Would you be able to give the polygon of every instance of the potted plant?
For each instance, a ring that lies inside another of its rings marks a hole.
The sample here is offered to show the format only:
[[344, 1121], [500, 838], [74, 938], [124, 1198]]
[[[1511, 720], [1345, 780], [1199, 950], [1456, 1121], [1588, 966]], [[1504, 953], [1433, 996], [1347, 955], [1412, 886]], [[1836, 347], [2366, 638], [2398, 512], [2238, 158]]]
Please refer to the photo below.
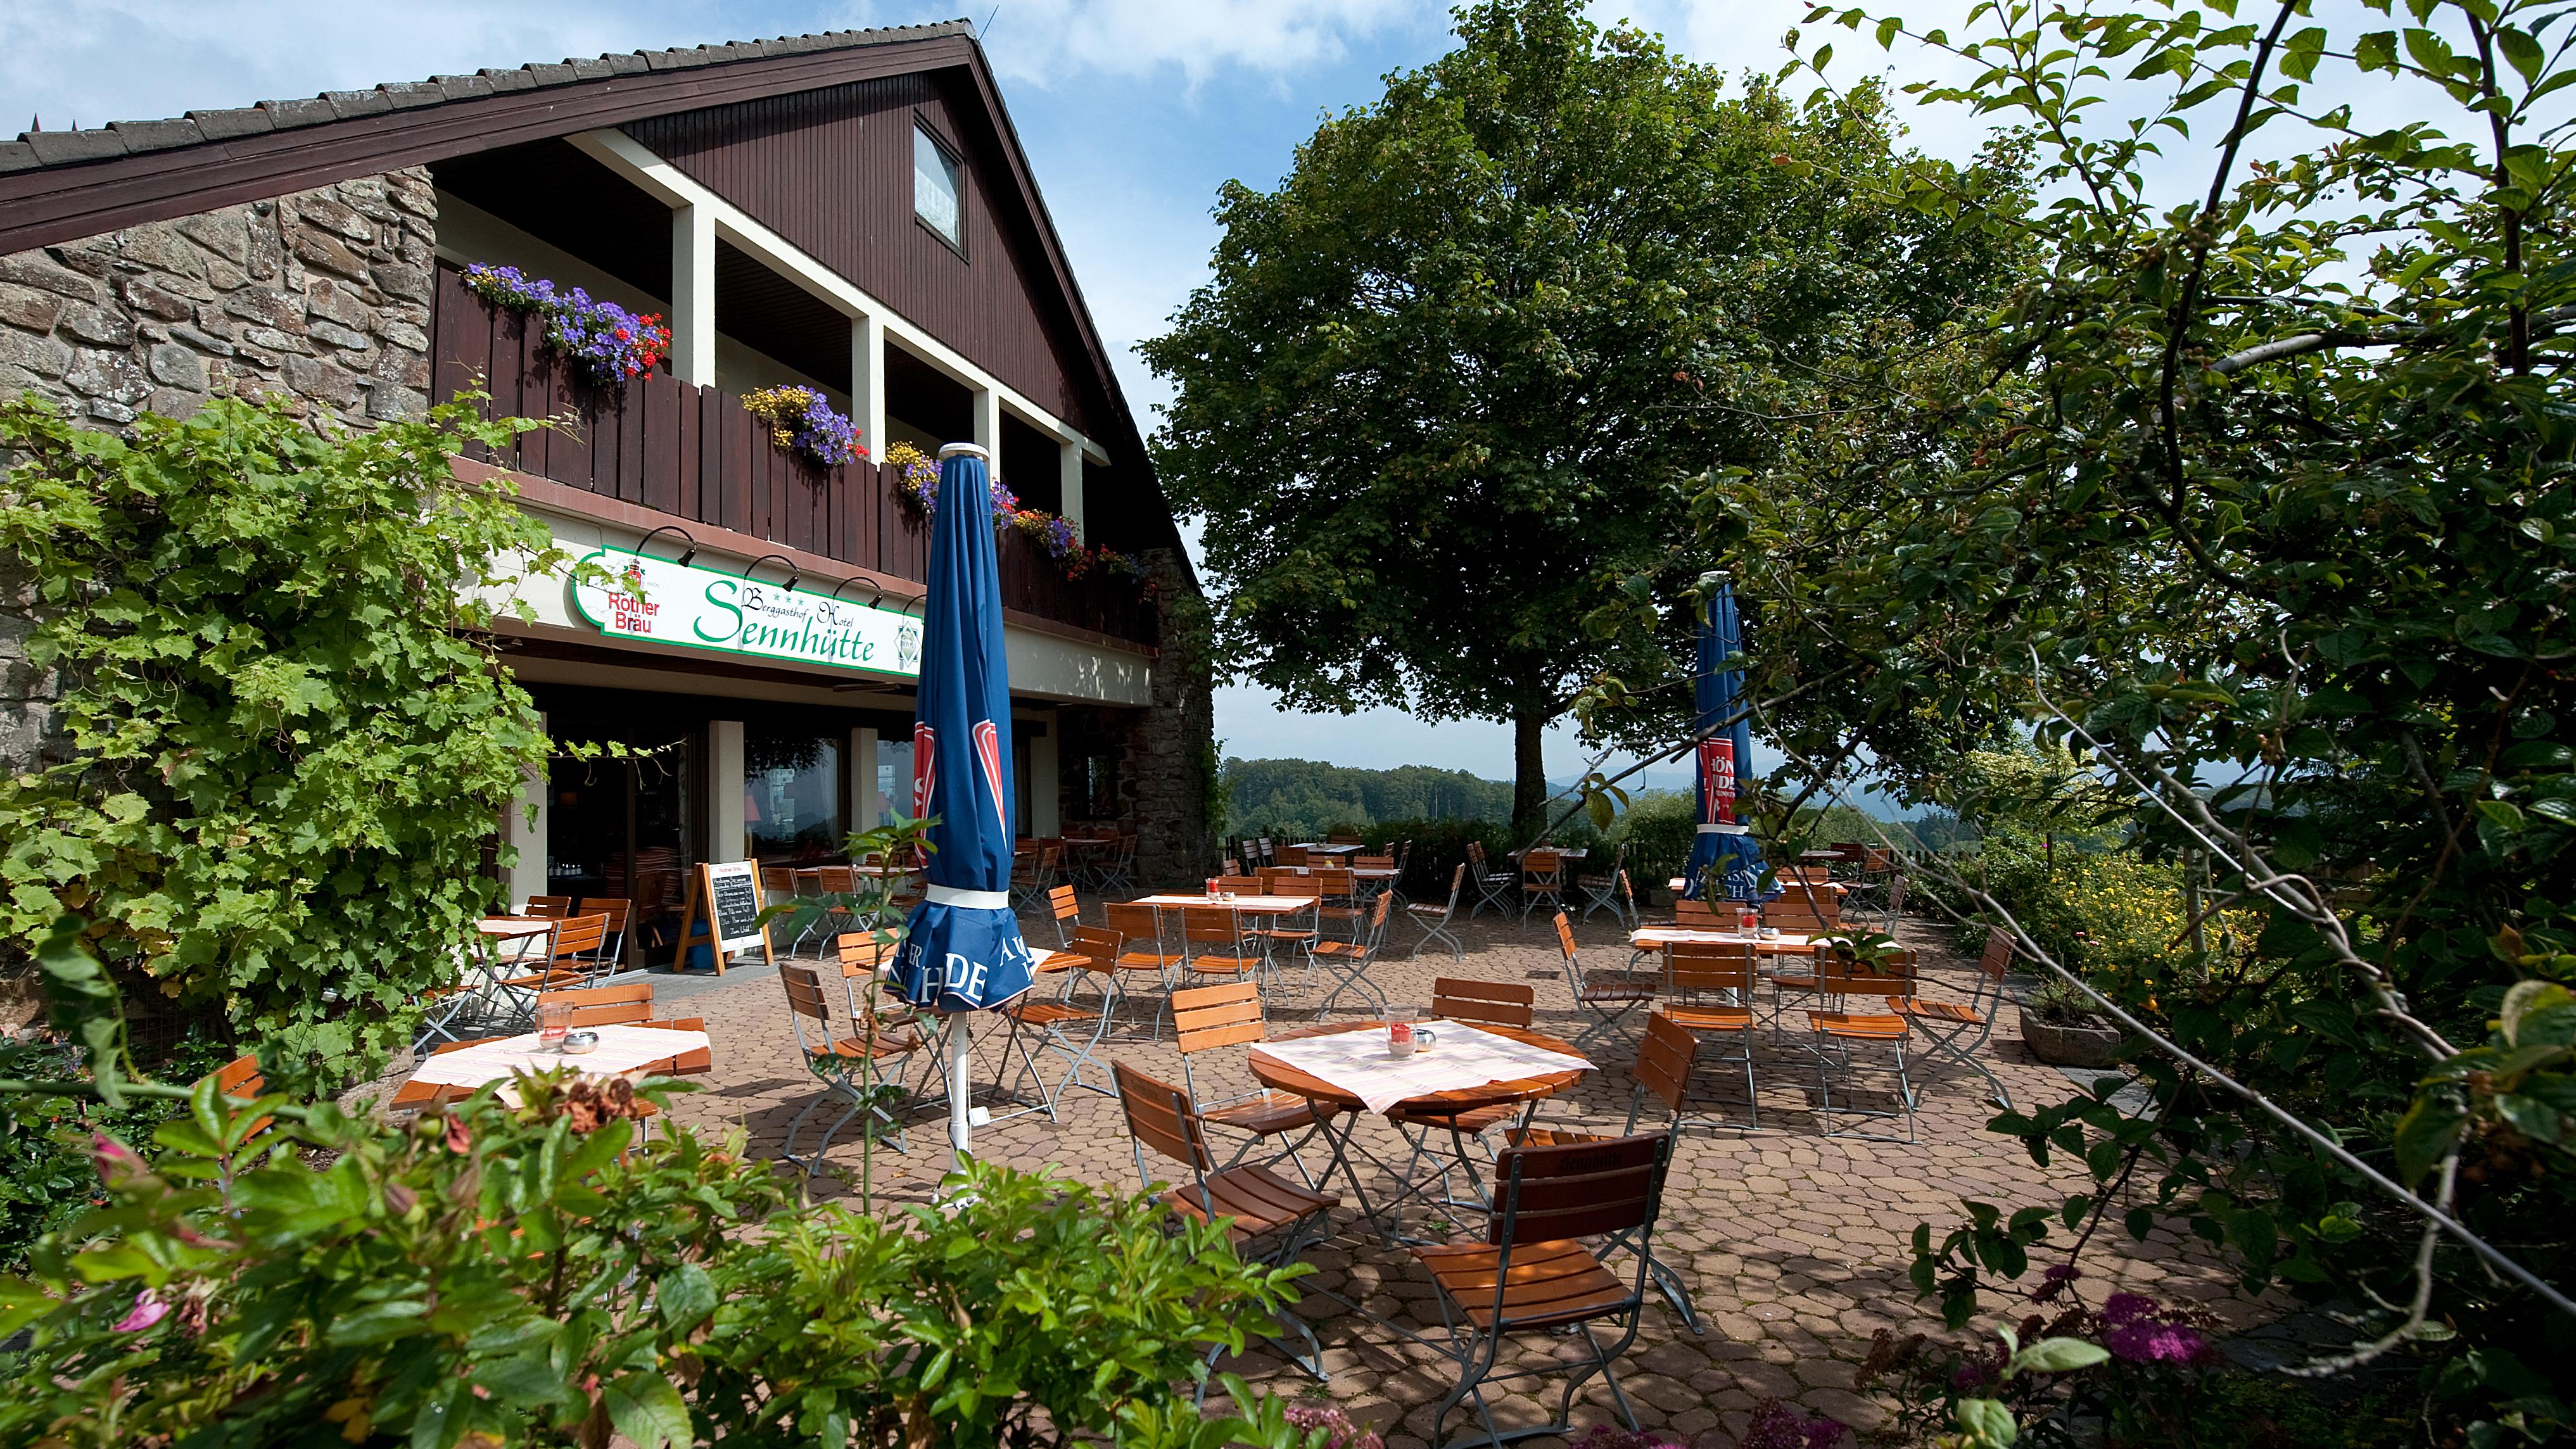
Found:
[[2124, 1038], [2122, 1032], [2106, 1023], [2095, 1011], [2091, 1000], [2064, 981], [2051, 978], [2021, 1003], [2018, 1010], [2020, 1030], [2032, 1054], [2044, 1064], [2081, 1068], [2106, 1068], [2115, 1064]]

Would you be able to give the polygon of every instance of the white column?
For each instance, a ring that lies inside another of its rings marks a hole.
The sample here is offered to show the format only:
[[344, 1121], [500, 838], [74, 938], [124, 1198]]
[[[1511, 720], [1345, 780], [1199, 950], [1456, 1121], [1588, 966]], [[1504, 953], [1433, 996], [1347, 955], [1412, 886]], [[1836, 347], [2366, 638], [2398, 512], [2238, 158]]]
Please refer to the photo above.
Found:
[[886, 435], [884, 344], [884, 329], [881, 319], [873, 314], [861, 314], [851, 318], [851, 398], [854, 415], [871, 458], [881, 461], [890, 442]]
[[744, 724], [740, 721], [716, 720], [709, 723], [709, 787], [710, 797], [708, 856], [711, 863], [724, 863], [746, 859]]
[[1061, 514], [1073, 527], [1077, 539], [1086, 539], [1083, 486], [1084, 472], [1082, 447], [1078, 442], [1068, 439], [1060, 442], [1060, 487], [1062, 503]]
[[677, 380], [694, 385], [716, 384], [715, 214], [711, 207], [682, 205], [672, 211], [672, 333], [671, 364]]
[[852, 831], [871, 829], [878, 823], [883, 807], [878, 790], [878, 731], [871, 727], [860, 727], [851, 731], [852, 807], [858, 814], [849, 827]]
[[1045, 733], [1030, 739], [1030, 789], [1033, 799], [1022, 803], [1030, 834], [1039, 837], [1060, 836], [1059, 756], [1056, 723], [1051, 719], [1045, 723]]
[[973, 442], [986, 450], [989, 473], [1007, 478], [999, 444], [1001, 425], [1001, 404], [998, 392], [990, 388], [980, 388], [973, 394]]
[[547, 867], [549, 810], [552, 792], [548, 767], [543, 762], [525, 770], [522, 790], [505, 810], [503, 839], [517, 854], [507, 873], [508, 898], [503, 908], [514, 911], [534, 896], [549, 893]]

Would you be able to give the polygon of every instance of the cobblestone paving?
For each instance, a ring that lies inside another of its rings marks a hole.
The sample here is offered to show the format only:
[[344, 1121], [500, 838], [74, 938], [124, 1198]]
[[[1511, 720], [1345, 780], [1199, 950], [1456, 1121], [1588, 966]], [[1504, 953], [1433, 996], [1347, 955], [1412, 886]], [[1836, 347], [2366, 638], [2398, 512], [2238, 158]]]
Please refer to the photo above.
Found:
[[[1964, 1196], [2011, 1206], [2049, 1202], [2084, 1185], [2080, 1170], [2043, 1169], [1981, 1127], [1994, 1110], [1982, 1079], [1958, 1067], [1917, 1069], [1924, 1101], [1917, 1145], [1823, 1138], [1812, 1105], [1814, 1069], [1792, 1044], [1759, 1048], [1763, 1132], [1693, 1130], [1678, 1145], [1655, 1238], [1656, 1255], [1678, 1270], [1698, 1305], [1705, 1333], [1693, 1335], [1661, 1299], [1652, 1300], [1621, 1376], [1642, 1423], [1680, 1438], [1730, 1444], [1756, 1402], [1776, 1397], [1864, 1428], [1882, 1420], [1883, 1406], [1854, 1388], [1874, 1330], [1939, 1331], [1938, 1313], [1907, 1282], [1912, 1228], [1923, 1220], [1946, 1232]], [[1359, 1301], [1363, 1314], [1312, 1293], [1301, 1306], [1325, 1345], [1330, 1384], [1320, 1386], [1265, 1350], [1224, 1365], [1277, 1392], [1327, 1395], [1386, 1435], [1390, 1449], [1416, 1449], [1434, 1439], [1432, 1413], [1456, 1378], [1448, 1361], [1370, 1317], [1439, 1337], [1440, 1312], [1429, 1281], [1409, 1256], [1349, 1227], [1309, 1255], [1316, 1287]], [[705, 1017], [717, 1070], [675, 1106], [681, 1121], [746, 1129], [755, 1150], [777, 1154], [790, 1120], [810, 1096], [775, 973], [759, 970], [708, 990], [693, 980], [680, 1013]], [[1550, 932], [1535, 918], [1524, 932], [1490, 918], [1460, 929], [1468, 950], [1460, 963], [1439, 952], [1408, 962], [1409, 923], [1390, 926], [1397, 943], [1373, 977], [1394, 1001], [1428, 1005], [1433, 977], [1446, 974], [1535, 986], [1539, 1030], [1570, 1039], [1591, 1021], [1575, 1009]], [[1079, 1089], [1063, 1095], [1059, 1121], [1027, 1115], [976, 1132], [981, 1156], [1133, 1191], [1138, 1182], [1122, 1115], [1114, 1098]], [[2113, 1226], [2087, 1255], [2087, 1286], [2117, 1284], [2247, 1317], [2221, 1272], [2165, 1230], [2134, 1244]], [[947, 1160], [943, 1118], [935, 1102], [912, 1115], [908, 1153], [877, 1149], [872, 1178], [881, 1204], [928, 1201]], [[1625, 1045], [1597, 1050], [1598, 1072], [1539, 1111], [1542, 1124], [1616, 1130], [1632, 1095]], [[2022, 1104], [2062, 1100], [2068, 1079], [2028, 1058], [2007, 1012], [1984, 1056]], [[1931, 924], [1909, 921], [1899, 937], [1923, 953], [1930, 995], [1965, 1001], [1973, 972]], [[1172, 1045], [1116, 1034], [1099, 1052], [1178, 1083], [1182, 1069]], [[1203, 1055], [1196, 1064], [1203, 1099], [1252, 1088], [1238, 1048]], [[1504, 1426], [1547, 1422], [1560, 1389], [1526, 1382], [1497, 1399]], [[855, 1197], [861, 1149], [849, 1133], [833, 1145], [817, 1196]], [[1604, 915], [1578, 932], [1588, 967], [1615, 968], [1626, 959], [1624, 936]], [[1572, 1409], [1576, 1428], [1616, 1420], [1609, 1394], [1595, 1377]], [[1291, 989], [1271, 1001], [1273, 1033], [1316, 1018]], [[978, 1083], [990, 1082], [1001, 1059], [999, 1023], [978, 1037]], [[1720, 1107], [1741, 1095], [1741, 1076], [1703, 1067]], [[1372, 1119], [1362, 1139], [1401, 1163], [1394, 1131]], [[1542, 1336], [1526, 1353], [1574, 1352], [1566, 1340]], [[1052, 923], [1029, 923], [1032, 942], [1054, 942]], [[1472, 1426], [1464, 1407], [1445, 1426], [1451, 1436]]]

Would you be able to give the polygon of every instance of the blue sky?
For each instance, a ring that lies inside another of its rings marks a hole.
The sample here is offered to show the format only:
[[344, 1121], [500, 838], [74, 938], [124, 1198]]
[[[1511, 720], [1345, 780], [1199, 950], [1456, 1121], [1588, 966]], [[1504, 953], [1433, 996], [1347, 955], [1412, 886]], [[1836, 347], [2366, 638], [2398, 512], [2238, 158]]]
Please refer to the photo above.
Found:
[[[1006, 99], [1099, 326], [1118, 351], [1123, 385], [1148, 431], [1163, 391], [1125, 349], [1154, 332], [1201, 278], [1215, 235], [1207, 210], [1223, 180], [1272, 185], [1321, 115], [1374, 100], [1386, 71], [1420, 64], [1446, 47], [1445, 6], [1346, 0], [973, 0]], [[393, 5], [314, 0], [58, 0], [0, 6], [0, 91], [18, 114], [0, 115], [0, 135], [41, 114], [49, 128], [148, 117], [534, 60], [958, 16], [951, 4], [709, 4], [678, 0], [429, 0]], [[1386, 709], [1347, 718], [1279, 714], [1259, 690], [1221, 688], [1216, 728], [1229, 753], [1250, 757], [1292, 755], [1372, 768], [1423, 762], [1508, 779], [1511, 751], [1506, 727], [1468, 722], [1433, 726]], [[1595, 9], [1601, 19], [1632, 17], [1694, 58], [1738, 72], [1779, 66], [1782, 34], [1806, 12], [1802, 0], [1656, 0]], [[1947, 109], [1915, 113], [1916, 144], [1956, 156], [1974, 148], [1982, 129]], [[1845, 36], [1834, 71], [1841, 82], [1892, 64], [1864, 40]], [[1566, 779], [1585, 762], [1569, 730], [1549, 741], [1548, 773]], [[1965, 3], [1903, 7], [1934, 22]], [[1899, 79], [1922, 78], [1925, 61], [1898, 58]]]

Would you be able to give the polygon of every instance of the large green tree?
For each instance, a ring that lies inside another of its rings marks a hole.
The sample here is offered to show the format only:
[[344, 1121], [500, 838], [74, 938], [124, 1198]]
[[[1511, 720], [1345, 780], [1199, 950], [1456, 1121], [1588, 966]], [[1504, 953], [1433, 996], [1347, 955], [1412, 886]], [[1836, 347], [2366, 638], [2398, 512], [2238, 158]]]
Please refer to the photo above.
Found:
[[[1157, 460], [1174, 501], [1206, 520], [1206, 557], [1223, 592], [1219, 658], [1298, 709], [1404, 705], [1427, 717], [1508, 720], [1515, 732], [1515, 824], [1533, 826], [1545, 800], [1541, 734], [1597, 674], [1669, 682], [1688, 637], [1690, 478], [1770, 457], [1783, 413], [1829, 359], [1874, 356], [1983, 303], [2016, 246], [2013, 235], [1886, 203], [1889, 182], [1903, 173], [2010, 208], [2018, 182], [2009, 164], [1962, 171], [1901, 154], [1874, 94], [1799, 109], [1759, 80], [1740, 93], [1634, 28], [1597, 29], [1570, 0], [1497, 0], [1459, 13], [1458, 48], [1425, 68], [1391, 76], [1382, 100], [1324, 123], [1276, 191], [1226, 186], [1212, 276], [1143, 354], [1176, 387]], [[1687, 696], [1667, 690], [1652, 717], [1625, 721], [1641, 737], [1670, 727]]]
[[[1984, 1203], [1958, 1236], [1925, 1246], [1918, 1281], [1963, 1315], [1996, 1277], [2021, 1274], [2060, 1213], [2080, 1256], [2106, 1213], [2140, 1236], [2167, 1216], [2228, 1251], [2247, 1284], [2360, 1305], [2366, 1356], [2416, 1356], [2434, 1442], [2531, 1443], [2576, 1422], [2576, 1311], [2567, 1300], [2576, 1203], [2576, 654], [2576, 430], [2565, 329], [2576, 316], [2576, 259], [2566, 240], [2576, 161], [2564, 123], [2569, 7], [2563, 0], [2411, 0], [2404, 15], [2338, 33], [2309, 22], [2305, 0], [2246, 9], [2228, 1], [2130, 12], [2115, 3], [1978, 5], [1952, 33], [1843, 10], [1812, 15], [1974, 62], [1944, 98], [2041, 136], [2039, 179], [2057, 199], [2028, 225], [2041, 263], [2004, 308], [1888, 377], [1842, 385], [1777, 465], [1712, 489], [1708, 562], [1736, 569], [1756, 619], [1755, 694], [1835, 673], [1843, 692], [1800, 701], [1808, 734], [1855, 733], [1925, 716], [1985, 723], [2020, 716], [2085, 752], [2116, 797], [2130, 849], [2207, 869], [2206, 906], [2259, 917], [2260, 937], [2220, 950], [2208, 925], [2090, 983], [2171, 1045], [2134, 1053], [2154, 1105], [2132, 1117], [2095, 1098], [2024, 1104], [1992, 1124], [2039, 1156], [2077, 1154], [2100, 1181], [2093, 1192], [2006, 1218]], [[1899, 787], [1937, 788], [1950, 762], [1932, 748], [1880, 755]], [[1917, 205], [1964, 221], [1974, 201], [1923, 187]]]

